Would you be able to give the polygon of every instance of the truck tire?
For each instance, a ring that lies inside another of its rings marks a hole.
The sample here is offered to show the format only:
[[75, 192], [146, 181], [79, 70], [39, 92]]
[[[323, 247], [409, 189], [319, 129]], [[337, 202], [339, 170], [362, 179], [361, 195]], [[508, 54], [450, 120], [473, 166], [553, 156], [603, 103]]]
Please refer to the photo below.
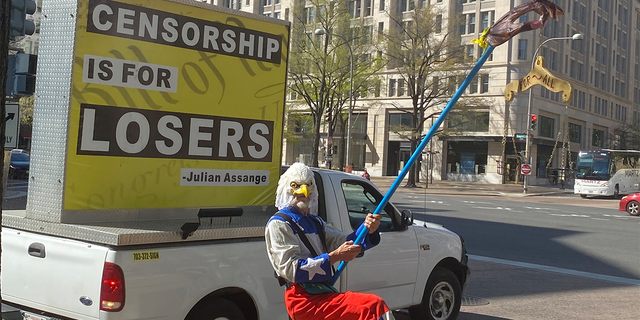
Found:
[[216, 298], [211, 300], [203, 301], [197, 304], [195, 308], [190, 311], [185, 320], [244, 320], [245, 318], [243, 312], [234, 303], [229, 300], [221, 298]]
[[450, 270], [440, 267], [436, 267], [427, 282], [424, 294], [420, 305], [409, 308], [410, 316], [412, 320], [453, 320], [457, 318], [461, 304], [461, 287], [458, 278]]

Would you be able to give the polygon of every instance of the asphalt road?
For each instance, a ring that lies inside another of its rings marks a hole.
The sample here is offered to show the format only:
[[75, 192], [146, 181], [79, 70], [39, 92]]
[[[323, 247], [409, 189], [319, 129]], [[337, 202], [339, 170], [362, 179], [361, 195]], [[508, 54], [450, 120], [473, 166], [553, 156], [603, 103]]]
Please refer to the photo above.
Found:
[[[464, 237], [470, 258], [471, 274], [459, 320], [552, 319], [572, 320], [597, 319], [640, 319], [640, 305], [636, 302], [640, 294], [640, 217], [633, 217], [617, 210], [618, 201], [613, 199], [583, 199], [574, 195], [547, 197], [529, 197], [515, 198], [430, 195], [397, 192], [391, 201], [401, 209], [412, 209], [415, 218], [441, 224]], [[27, 197], [17, 196], [3, 201], [3, 209], [25, 209]], [[19, 192], [26, 191], [26, 181], [13, 181], [7, 189]], [[396, 320], [409, 320], [404, 314], [399, 314]], [[17, 313], [3, 313], [3, 319], [7, 315], [17, 316]], [[3, 312], [11, 310], [3, 306]]]
[[617, 210], [618, 201], [613, 199], [583, 199], [577, 196], [553, 197], [504, 198], [492, 197], [460, 197], [396, 193], [391, 201], [399, 207], [412, 209], [415, 218], [440, 224], [461, 235], [465, 240], [469, 254], [480, 256], [568, 269], [640, 280], [640, 218], [631, 216], [622, 211]]
[[[618, 199], [583, 199], [577, 196], [512, 198], [453, 196], [396, 193], [391, 201], [400, 208], [413, 210], [416, 218], [440, 224], [463, 236], [470, 256], [471, 277], [465, 295], [472, 302], [462, 306], [459, 320], [549, 319], [640, 319], [640, 306], [637, 302], [640, 290], [640, 219], [617, 210]], [[399, 315], [397, 320], [408, 320], [406, 316]]]

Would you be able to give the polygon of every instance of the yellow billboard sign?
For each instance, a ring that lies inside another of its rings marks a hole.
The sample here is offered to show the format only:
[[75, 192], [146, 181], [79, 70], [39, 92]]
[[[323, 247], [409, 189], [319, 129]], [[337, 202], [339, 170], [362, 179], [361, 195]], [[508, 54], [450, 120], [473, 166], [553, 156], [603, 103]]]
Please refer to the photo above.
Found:
[[280, 167], [289, 26], [288, 22], [222, 9], [199, 3], [188, 4], [170, 0], [79, 0], [70, 111], [63, 206], [65, 210], [177, 208], [273, 204]]

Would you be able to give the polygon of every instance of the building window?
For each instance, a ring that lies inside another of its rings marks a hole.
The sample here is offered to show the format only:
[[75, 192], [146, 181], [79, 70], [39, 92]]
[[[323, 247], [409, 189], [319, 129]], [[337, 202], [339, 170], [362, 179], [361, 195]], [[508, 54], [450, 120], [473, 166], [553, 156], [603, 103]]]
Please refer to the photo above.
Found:
[[468, 18], [467, 15], [461, 15], [461, 22], [459, 25], [459, 34], [462, 34], [460, 35], [466, 34], [466, 19]]
[[456, 89], [456, 77], [454, 76], [450, 76], [449, 78], [448, 76], [447, 90], [447, 94], [452, 96], [455, 93]]
[[442, 29], [442, 15], [437, 15], [436, 18], [436, 23], [435, 28], [436, 33], [441, 33]]
[[520, 39], [518, 45], [518, 59], [521, 60], [527, 60], [527, 40], [525, 39]]
[[489, 25], [490, 13], [491, 15], [493, 11], [488, 11], [486, 12], [482, 12], [481, 15], [481, 19], [482, 29], [480, 30], [485, 30]]
[[412, 127], [412, 115], [408, 113], [390, 113], [389, 115], [389, 119], [388, 124], [390, 127], [393, 126], [405, 126]]
[[568, 124], [569, 141], [576, 143], [580, 143], [581, 141], [581, 126], [577, 124], [571, 123]]
[[469, 85], [469, 93], [472, 94], [478, 93], [478, 83], [479, 79], [477, 74], [471, 81]]
[[549, 138], [556, 138], [554, 137], [555, 125], [555, 119], [543, 116], [539, 116], [538, 119], [539, 123], [538, 130], [538, 135]]
[[489, 90], [489, 75], [487, 74], [483, 74], [480, 76], [481, 84], [481, 89], [480, 93], [487, 93]]
[[313, 23], [314, 21], [314, 8], [312, 7], [311, 7], [303, 9], [305, 10], [305, 23]]
[[313, 120], [309, 114], [297, 113], [290, 113], [289, 116], [289, 128], [292, 128], [293, 132], [297, 134], [305, 134], [313, 132]]
[[592, 146], [597, 147], [604, 147], [604, 131], [593, 128], [592, 139]]
[[475, 31], [475, 26], [476, 20], [475, 22], [476, 16], [475, 18], [475, 13], [472, 13], [468, 15], [468, 28], [467, 32], [470, 33], [474, 33]]
[[486, 174], [488, 142], [460, 142], [450, 141], [448, 144], [447, 169], [447, 173], [472, 174]]
[[399, 79], [398, 82], [398, 88], [397, 90], [398, 96], [403, 96], [405, 93], [405, 83], [404, 79]]
[[448, 124], [448, 128], [456, 132], [489, 132], [489, 111], [472, 111], [470, 112], [454, 112], [449, 115]]
[[396, 92], [396, 79], [389, 79], [388, 94], [389, 97], [391, 97], [395, 96]]

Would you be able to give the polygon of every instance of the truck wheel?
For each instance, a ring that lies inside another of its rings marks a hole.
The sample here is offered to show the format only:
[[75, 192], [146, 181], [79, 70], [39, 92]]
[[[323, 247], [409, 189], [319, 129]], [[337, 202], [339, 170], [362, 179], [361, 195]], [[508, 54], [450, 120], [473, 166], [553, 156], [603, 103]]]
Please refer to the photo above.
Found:
[[450, 270], [440, 267], [436, 267], [428, 280], [422, 300], [421, 304], [410, 308], [409, 312], [412, 320], [453, 320], [457, 318], [461, 304], [461, 287], [458, 279]]
[[196, 308], [191, 310], [185, 319], [186, 320], [244, 320], [245, 318], [241, 310], [234, 303], [229, 300], [221, 298], [216, 298], [212, 300], [203, 301], [196, 306]]

